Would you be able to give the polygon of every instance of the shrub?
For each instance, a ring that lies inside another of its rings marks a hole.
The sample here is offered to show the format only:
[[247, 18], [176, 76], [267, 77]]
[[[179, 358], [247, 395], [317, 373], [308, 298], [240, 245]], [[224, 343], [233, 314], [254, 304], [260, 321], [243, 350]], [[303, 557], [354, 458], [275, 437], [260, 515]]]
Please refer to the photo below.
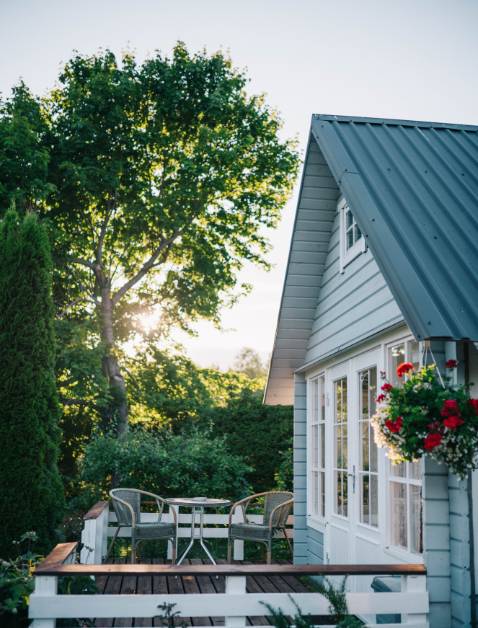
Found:
[[[292, 408], [288, 406], [265, 406], [262, 401], [262, 392], [245, 388], [237, 395], [232, 397], [224, 408], [214, 408], [209, 414], [210, 419], [213, 425], [214, 432], [225, 437], [230, 450], [235, 454], [241, 456], [251, 468], [247, 478], [253, 487], [254, 491], [260, 492], [270, 490], [275, 484], [275, 475], [286, 472], [287, 458], [284, 452], [288, 448], [292, 435], [293, 422], [292, 417]], [[285, 467], [280, 471], [283, 462]]]
[[250, 468], [239, 457], [230, 453], [226, 446], [224, 439], [215, 437], [210, 433], [191, 432], [187, 435], [158, 434], [141, 430], [135, 430], [120, 439], [108, 436], [99, 436], [87, 446], [83, 462], [82, 477], [95, 497], [105, 496], [111, 487], [113, 477], [118, 478], [120, 485], [150, 491], [165, 497], [191, 496], [206, 495], [210, 497], [222, 497], [235, 499], [243, 496], [249, 491], [245, 477]]
[[2, 448], [0, 459], [0, 556], [7, 557], [13, 554], [13, 540], [18, 538], [27, 530], [36, 530], [39, 538], [39, 550], [48, 550], [55, 541], [55, 531], [62, 517], [63, 505], [63, 488], [57, 466], [59, 434], [58, 423], [59, 414], [54, 369], [53, 305], [51, 291], [51, 261], [49, 245], [46, 232], [33, 213], [21, 220], [11, 209], [0, 224], [0, 441]]

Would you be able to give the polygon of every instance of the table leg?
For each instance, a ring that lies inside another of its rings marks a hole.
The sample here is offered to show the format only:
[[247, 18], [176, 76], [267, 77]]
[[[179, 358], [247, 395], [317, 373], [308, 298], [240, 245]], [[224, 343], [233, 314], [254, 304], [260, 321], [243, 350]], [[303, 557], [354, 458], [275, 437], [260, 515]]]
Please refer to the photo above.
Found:
[[209, 550], [205, 544], [203, 538], [203, 526], [204, 512], [204, 508], [201, 508], [200, 513], [200, 534], [199, 538], [200, 544], [204, 550], [211, 562], [215, 565], [216, 563]]
[[191, 538], [189, 543], [186, 549], [176, 564], [180, 565], [193, 546], [195, 539], [195, 528], [196, 512], [196, 508], [192, 508], [191, 519]]

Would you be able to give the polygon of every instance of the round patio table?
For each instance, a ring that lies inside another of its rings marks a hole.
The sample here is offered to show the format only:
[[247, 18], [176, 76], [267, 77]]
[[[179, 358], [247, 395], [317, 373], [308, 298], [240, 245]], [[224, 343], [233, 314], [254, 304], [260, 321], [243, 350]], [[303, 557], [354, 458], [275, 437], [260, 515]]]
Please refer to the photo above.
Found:
[[[204, 512], [206, 508], [216, 508], [229, 506], [231, 504], [230, 500], [224, 499], [218, 499], [203, 497], [196, 497], [194, 498], [173, 498], [167, 499], [168, 505], [179, 508], [184, 507], [191, 508], [192, 515], [191, 526], [191, 539], [186, 549], [177, 562], [177, 565], [180, 565], [191, 549], [197, 540], [212, 563], [217, 564], [204, 542]], [[196, 520], [199, 516], [199, 535], [196, 535]]]

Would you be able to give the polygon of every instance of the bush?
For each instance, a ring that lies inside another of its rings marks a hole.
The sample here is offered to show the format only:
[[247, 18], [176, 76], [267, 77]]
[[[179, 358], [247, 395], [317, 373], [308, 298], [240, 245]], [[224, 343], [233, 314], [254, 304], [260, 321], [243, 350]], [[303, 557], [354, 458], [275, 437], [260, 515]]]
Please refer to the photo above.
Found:
[[[262, 392], [244, 388], [238, 395], [231, 398], [225, 407], [212, 410], [209, 414], [213, 427], [214, 432], [225, 437], [229, 448], [234, 454], [242, 457], [251, 468], [247, 476], [255, 492], [270, 490], [275, 484], [277, 474], [286, 474], [287, 460], [286, 453], [291, 442], [293, 425], [291, 406], [265, 406], [262, 401]], [[284, 475], [284, 483], [290, 481]], [[284, 468], [280, 471], [282, 464]]]
[[247, 494], [248, 488], [245, 476], [251, 470], [239, 457], [230, 453], [226, 446], [224, 439], [215, 437], [210, 433], [193, 432], [187, 435], [158, 434], [141, 430], [135, 430], [120, 439], [108, 436], [98, 437], [87, 446], [83, 462], [82, 477], [87, 484], [90, 492], [90, 499], [105, 496], [111, 487], [113, 477], [118, 478], [120, 485], [150, 491], [164, 497], [194, 496], [205, 495], [209, 497], [236, 499]]
[[9, 211], [0, 225], [0, 440], [2, 447], [0, 463], [0, 555], [7, 558], [14, 553], [13, 540], [19, 538], [25, 531], [34, 529], [38, 533], [40, 550], [49, 550], [55, 541], [55, 531], [61, 520], [63, 508], [63, 488], [57, 465], [59, 436], [58, 421], [59, 415], [54, 368], [54, 344], [50, 249], [46, 233], [34, 214], [29, 214], [21, 221], [14, 211]]
[[0, 621], [2, 626], [28, 626], [27, 614], [28, 600], [34, 588], [33, 569], [42, 557], [32, 551], [32, 544], [38, 540], [35, 532], [26, 532], [19, 541], [11, 543], [23, 552], [13, 559], [4, 561], [0, 559]]

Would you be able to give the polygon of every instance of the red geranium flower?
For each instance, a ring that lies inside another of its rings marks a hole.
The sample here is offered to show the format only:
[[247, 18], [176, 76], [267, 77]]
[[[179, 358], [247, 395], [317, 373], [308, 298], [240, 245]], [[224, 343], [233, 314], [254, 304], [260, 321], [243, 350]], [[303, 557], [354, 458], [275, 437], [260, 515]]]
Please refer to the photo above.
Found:
[[460, 414], [460, 410], [458, 402], [456, 399], [448, 399], [443, 402], [443, 405], [441, 411], [441, 416], [447, 416], [458, 415]]
[[431, 450], [438, 446], [441, 443], [442, 439], [442, 435], [438, 433], [429, 433], [424, 440], [424, 448], [427, 450]]
[[381, 390], [385, 392], [388, 392], [392, 390], [393, 388], [393, 386], [389, 383], [385, 383], [381, 386]]
[[394, 433], [398, 433], [402, 427], [403, 423], [403, 417], [399, 416], [393, 421], [389, 419], [385, 422], [386, 427], [392, 432]]
[[456, 368], [458, 364], [457, 360], [453, 359], [448, 359], [445, 364], [445, 368], [450, 369]]
[[469, 403], [473, 409], [476, 415], [477, 414], [478, 416], [478, 399], [469, 399]]
[[385, 395], [383, 394], [381, 394], [377, 396], [376, 401], [378, 403], [380, 403], [384, 401], [385, 397]]
[[413, 370], [413, 363], [409, 362], [404, 362], [398, 365], [396, 370], [397, 374], [400, 378], [405, 374], [411, 370]]
[[461, 417], [454, 415], [453, 416], [449, 416], [444, 419], [443, 423], [447, 428], [451, 429], [455, 429], [464, 423], [464, 421]]

